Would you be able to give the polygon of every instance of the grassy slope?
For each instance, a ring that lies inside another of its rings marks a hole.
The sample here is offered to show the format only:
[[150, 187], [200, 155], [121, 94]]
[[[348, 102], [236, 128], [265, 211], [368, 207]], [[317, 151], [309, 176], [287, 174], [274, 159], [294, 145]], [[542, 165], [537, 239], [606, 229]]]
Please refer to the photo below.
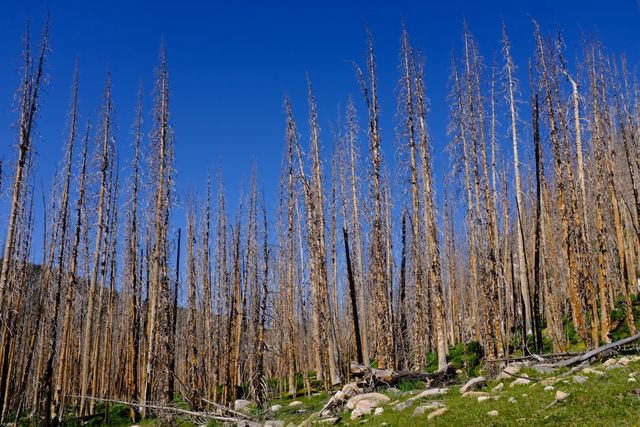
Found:
[[[490, 394], [501, 396], [497, 401], [492, 400], [480, 402], [473, 398], [461, 397], [457, 386], [451, 388], [447, 394], [436, 399], [448, 406], [448, 412], [441, 416], [428, 421], [427, 412], [421, 417], [412, 417], [413, 410], [421, 403], [415, 403], [412, 407], [395, 413], [391, 408], [396, 400], [406, 400], [410, 395], [403, 395], [400, 399], [390, 395], [393, 403], [383, 407], [385, 411], [381, 416], [369, 415], [357, 421], [350, 421], [348, 411], [344, 416], [340, 425], [358, 425], [363, 422], [367, 425], [376, 426], [386, 423], [390, 426], [408, 426], [415, 427], [420, 425], [459, 426], [487, 425], [502, 426], [514, 425], [523, 426], [555, 425], [562, 426], [629, 426], [640, 425], [640, 374], [637, 383], [628, 382], [628, 373], [640, 371], [640, 362], [633, 362], [629, 366], [606, 370], [598, 365], [592, 367], [602, 370], [607, 374], [603, 377], [578, 373], [589, 378], [584, 384], [576, 384], [571, 381], [572, 376], [566, 377], [567, 383], [561, 381], [555, 385], [554, 391], [545, 391], [543, 385], [534, 383], [509, 387], [510, 380], [504, 381], [506, 387], [502, 391]], [[309, 416], [312, 411], [317, 410], [326, 402], [326, 396], [317, 396], [310, 399], [300, 399], [304, 404], [305, 413], [297, 413], [286, 406], [277, 418], [297, 424]], [[547, 409], [546, 408], [554, 399], [556, 389], [571, 393], [570, 398]], [[541, 379], [551, 376], [524, 370], [533, 378]], [[494, 418], [486, 414], [492, 410], [498, 410], [499, 416]], [[483, 391], [489, 391], [499, 382], [493, 381]], [[517, 399], [517, 403], [507, 402], [510, 397]], [[286, 401], [276, 402], [286, 405]]]
[[[589, 378], [583, 385], [572, 382], [572, 375], [554, 385], [554, 390], [545, 392], [544, 385], [533, 381], [528, 385], [508, 386], [513, 380], [504, 380], [504, 390], [497, 392], [490, 392], [500, 381], [492, 381], [482, 390], [500, 398], [479, 403], [475, 398], [461, 397], [458, 386], [451, 387], [448, 393], [433, 399], [425, 399], [402, 411], [396, 412], [392, 409], [395, 404], [417, 394], [420, 390], [407, 391], [401, 395], [388, 394], [392, 403], [383, 406], [385, 412], [379, 416], [368, 415], [356, 421], [350, 421], [350, 412], [345, 412], [339, 425], [352, 426], [364, 424], [368, 426], [405, 426], [416, 427], [424, 425], [445, 426], [612, 426], [640, 426], [640, 362], [632, 362], [627, 366], [608, 370], [597, 364], [590, 367], [605, 372], [605, 376], [600, 377], [592, 374], [576, 373]], [[294, 408], [289, 407], [290, 399], [272, 400], [271, 405], [279, 404], [284, 407], [277, 415], [269, 418], [283, 420], [286, 424], [298, 425], [323, 406], [328, 398], [324, 392], [313, 396], [296, 398], [304, 405]], [[428, 421], [429, 410], [419, 417], [412, 416], [415, 407], [433, 400], [441, 401], [449, 410], [443, 415]], [[107, 425], [121, 427], [130, 425], [127, 408], [115, 404], [110, 409], [110, 419]], [[553, 400], [557, 389], [571, 394], [567, 399], [547, 409]], [[526, 373], [532, 378], [542, 380], [551, 376], [524, 369], [521, 373]], [[97, 418], [90, 421], [89, 426], [105, 425], [101, 419]], [[637, 382], [627, 382], [631, 372], [637, 372]], [[148, 426], [158, 425], [156, 420], [149, 419], [140, 424]], [[493, 410], [500, 412], [497, 417], [489, 417], [486, 413]], [[183, 420], [176, 423], [184, 427], [193, 425]], [[508, 402], [510, 397], [516, 398], [517, 403]]]

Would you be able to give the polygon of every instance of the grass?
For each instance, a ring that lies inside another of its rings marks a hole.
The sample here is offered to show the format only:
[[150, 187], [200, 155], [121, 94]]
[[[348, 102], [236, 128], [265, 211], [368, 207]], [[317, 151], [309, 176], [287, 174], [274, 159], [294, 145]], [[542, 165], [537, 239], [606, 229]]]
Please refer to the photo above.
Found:
[[[417, 394], [424, 385], [420, 382], [403, 382], [396, 387], [402, 394], [380, 391], [391, 397], [391, 403], [383, 406], [384, 412], [379, 416], [369, 415], [355, 421], [350, 421], [350, 412], [343, 412], [339, 425], [350, 426], [365, 424], [369, 426], [404, 426], [413, 427], [425, 425], [444, 426], [606, 426], [640, 426], [640, 362], [632, 362], [627, 366], [608, 370], [596, 363], [590, 367], [606, 373], [602, 377], [592, 374], [576, 373], [589, 378], [584, 384], [573, 383], [571, 374], [554, 385], [554, 390], [546, 391], [540, 382], [552, 374], [541, 374], [531, 369], [523, 369], [521, 373], [538, 380], [526, 385], [509, 386], [514, 379], [503, 380], [504, 389], [496, 392], [491, 391], [500, 381], [492, 381], [482, 390], [493, 396], [500, 396], [497, 400], [478, 402], [476, 398], [462, 397], [457, 386], [452, 386], [445, 395], [416, 402], [410, 407], [402, 411], [392, 411], [395, 404]], [[327, 393], [321, 392], [308, 397], [273, 399], [269, 405], [283, 405], [276, 417], [252, 408], [252, 418], [257, 420], [276, 419], [284, 421], [286, 425], [298, 425], [320, 410], [328, 400]], [[117, 427], [131, 425], [128, 407], [121, 405], [109, 405], [108, 423], [104, 423], [104, 417], [95, 417], [84, 425], [93, 426], [105, 425]], [[418, 417], [412, 416], [415, 407], [434, 400], [442, 402], [448, 409], [446, 413], [431, 420], [427, 418], [429, 411]], [[550, 407], [557, 389], [571, 394], [567, 399]], [[147, 419], [138, 424], [144, 426], [161, 425], [157, 420]], [[468, 355], [457, 362], [467, 361], [466, 367], [475, 373], [480, 369], [477, 365], [470, 369]], [[637, 382], [627, 382], [631, 372], [637, 372]], [[174, 425], [192, 426], [184, 420], [176, 420]], [[297, 407], [287, 406], [295, 399], [303, 404]], [[495, 418], [486, 414], [495, 409], [500, 414]], [[96, 413], [104, 413], [105, 408], [98, 404]], [[567, 369], [552, 373], [557, 377]], [[209, 427], [221, 425], [211, 421]], [[510, 398], [516, 399], [517, 403], [508, 402]]]
[[301, 423], [309, 417], [312, 412], [320, 410], [326, 403], [328, 399], [326, 392], [321, 392], [309, 397], [297, 397], [295, 400], [302, 402], [302, 406], [292, 408], [288, 406], [293, 400], [288, 398], [272, 400], [269, 405], [272, 406], [278, 404], [282, 405], [282, 409], [279, 411], [277, 419], [282, 419], [287, 421], [287, 423], [291, 422], [297, 425]]
[[[417, 402], [410, 408], [397, 412], [391, 410], [399, 397], [389, 394], [392, 400], [389, 405], [383, 406], [385, 412], [379, 416], [370, 415], [356, 421], [351, 421], [349, 412], [344, 413], [340, 425], [359, 425], [364, 422], [367, 426], [407, 426], [414, 427], [418, 425], [451, 426], [514, 426], [627, 426], [640, 425], [640, 362], [635, 362], [626, 367], [607, 370], [596, 365], [591, 367], [606, 372], [603, 377], [578, 373], [589, 378], [584, 384], [572, 383], [572, 376], [554, 385], [555, 389], [551, 391], [544, 391], [545, 386], [533, 381], [528, 385], [508, 386], [513, 380], [504, 380], [504, 390], [495, 393], [490, 390], [498, 384], [497, 380], [489, 383], [483, 390], [488, 392], [493, 396], [501, 396], [496, 400], [479, 402], [474, 398], [460, 396], [457, 386], [450, 389], [447, 394], [434, 399], [443, 402], [448, 409], [446, 413], [431, 420], [427, 420], [428, 412], [419, 417], [412, 417], [413, 410], [422, 403]], [[326, 395], [312, 397], [304, 402], [305, 413], [296, 412], [287, 407], [288, 399], [275, 402], [283, 405], [283, 410], [276, 418], [297, 424], [310, 416], [314, 411], [318, 411], [326, 401]], [[569, 398], [550, 407], [547, 406], [554, 401], [557, 389], [571, 394]], [[522, 370], [531, 377], [541, 380], [550, 376], [540, 374], [531, 370]], [[639, 372], [638, 383], [628, 383], [628, 375], [632, 372]], [[499, 415], [495, 417], [488, 416], [487, 412], [497, 410]], [[399, 400], [406, 400], [414, 391], [405, 393]], [[511, 397], [517, 400], [517, 404], [508, 402]], [[559, 375], [560, 371], [553, 375]]]

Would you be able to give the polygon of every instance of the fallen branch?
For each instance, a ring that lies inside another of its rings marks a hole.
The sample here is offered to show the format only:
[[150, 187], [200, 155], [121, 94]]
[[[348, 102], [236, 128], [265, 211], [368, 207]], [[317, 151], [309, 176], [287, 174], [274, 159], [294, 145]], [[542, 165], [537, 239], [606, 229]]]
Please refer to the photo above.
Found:
[[[238, 423], [243, 420], [237, 418], [227, 417], [207, 412], [202, 412], [187, 410], [170, 406], [165, 406], [135, 402], [130, 402], [113, 399], [109, 399], [86, 396], [85, 399], [108, 403], [120, 404], [132, 407], [140, 407], [160, 411], [170, 412], [172, 413], [184, 415], [198, 419], [209, 419], [227, 422]], [[81, 396], [66, 396], [77, 399]]]
[[[517, 362], [533, 360], [538, 360], [539, 355], [526, 355], [528, 356], [509, 357], [490, 359], [485, 359], [485, 363], [512, 362]], [[554, 353], [544, 354], [544, 360], [567, 359], [585, 354], [584, 352], [568, 352], [566, 353]]]
[[251, 418], [247, 416], [246, 415], [220, 404], [212, 401], [210, 401], [204, 398], [200, 398], [202, 401], [220, 410], [237, 416], [241, 418], [249, 420]]
[[584, 362], [588, 362], [591, 358], [609, 350], [631, 343], [640, 339], [640, 333], [629, 337], [602, 346], [578, 356], [549, 365], [552, 367], [567, 367]]

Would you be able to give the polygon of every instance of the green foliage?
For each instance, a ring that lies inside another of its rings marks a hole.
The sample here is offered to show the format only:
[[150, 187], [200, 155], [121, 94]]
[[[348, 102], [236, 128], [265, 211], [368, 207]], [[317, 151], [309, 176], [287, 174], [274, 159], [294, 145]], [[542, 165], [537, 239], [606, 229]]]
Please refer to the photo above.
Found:
[[566, 315], [562, 317], [563, 329], [563, 333], [565, 338], [570, 346], [576, 346], [581, 343], [581, 339], [573, 324], [572, 319], [570, 315]]
[[[117, 404], [110, 405], [106, 405], [102, 403], [98, 403], [96, 406], [96, 413], [97, 415], [89, 419], [84, 425], [88, 427], [111, 426], [118, 427], [131, 425], [130, 412], [129, 406]], [[73, 416], [65, 419], [62, 425], [69, 426], [77, 426], [77, 420]], [[105, 418], [105, 411], [109, 412]]]
[[424, 389], [425, 385], [425, 383], [421, 381], [417, 380], [401, 380], [395, 387], [404, 392], [416, 390]]
[[178, 408], [187, 410], [191, 409], [190, 405], [185, 400], [182, 395], [182, 394], [179, 393], [175, 393], [173, 401], [174, 406]]
[[450, 348], [449, 353], [449, 360], [455, 369], [461, 369], [469, 376], [476, 375], [480, 366], [480, 362], [483, 356], [483, 351], [481, 345], [475, 341], [471, 341], [467, 343], [460, 343], [455, 346]]
[[[613, 328], [610, 333], [612, 340], [615, 341], [630, 336], [628, 325], [625, 319], [626, 313], [626, 304], [622, 295], [621, 295], [616, 298], [615, 304], [615, 308], [610, 312], [611, 324]], [[632, 311], [636, 326], [640, 325], [640, 299], [637, 294], [631, 295]]]
[[438, 367], [438, 359], [437, 354], [435, 351], [431, 351], [426, 355], [424, 365], [424, 370], [427, 372], [433, 372], [437, 371]]

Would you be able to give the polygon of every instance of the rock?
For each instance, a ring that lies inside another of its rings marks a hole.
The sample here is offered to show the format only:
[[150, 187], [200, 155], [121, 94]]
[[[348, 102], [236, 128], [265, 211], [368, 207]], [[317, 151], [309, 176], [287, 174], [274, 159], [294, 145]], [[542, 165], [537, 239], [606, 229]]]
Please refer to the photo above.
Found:
[[504, 384], [502, 382], [500, 383], [494, 387], [492, 389], [493, 392], [498, 392], [504, 389]]
[[249, 407], [252, 403], [251, 401], [242, 399], [239, 399], [234, 402], [234, 410], [238, 412], [246, 412], [249, 408]]
[[496, 417], [500, 414], [499, 413], [497, 410], [494, 410], [487, 412], [488, 417], [489, 416]]
[[428, 408], [424, 405], [422, 405], [415, 408], [412, 414], [412, 417], [422, 416], [426, 411], [427, 409]]
[[347, 402], [346, 406], [348, 410], [353, 410], [356, 406], [359, 401], [365, 400], [375, 403], [374, 407], [383, 404], [390, 402], [390, 398], [388, 396], [378, 393], [372, 392], [374, 393], [369, 393], [359, 394], [350, 398]]
[[632, 372], [628, 374], [628, 377], [635, 378], [637, 374], [637, 372]]
[[416, 407], [412, 415], [414, 417], [421, 416], [428, 410], [440, 408], [443, 408], [444, 406], [441, 402], [435, 401], [434, 401], [427, 404]]
[[433, 396], [438, 395], [444, 394], [448, 392], [448, 388], [430, 388], [423, 391], [414, 397], [410, 399], [415, 400]]
[[545, 387], [544, 390], [547, 391], [553, 391], [555, 389], [554, 386], [549, 385]]
[[327, 417], [329, 418], [324, 418], [318, 421], [317, 422], [317, 423], [322, 424], [336, 424], [339, 420], [339, 418], [337, 417]]
[[519, 365], [512, 365], [505, 367], [497, 377], [496, 379], [499, 380], [509, 379], [513, 378], [513, 375], [517, 374], [521, 371], [521, 366]]
[[640, 355], [633, 355], [628, 358], [632, 361], [630, 362], [636, 362], [640, 361]]
[[463, 394], [468, 391], [478, 390], [486, 385], [486, 379], [483, 377], [477, 377], [466, 382], [460, 389], [460, 393]]
[[629, 358], [625, 357], [623, 357], [618, 360], [617, 364], [623, 366], [627, 366], [631, 362]]
[[447, 412], [448, 410], [448, 408], [444, 407], [437, 409], [429, 414], [427, 417], [430, 420]]
[[459, 369], [458, 369], [454, 372], [458, 375], [459, 375], [463, 374], [463, 370]]
[[608, 368], [607, 367], [615, 365], [617, 361], [613, 358], [609, 358], [601, 365], [606, 368]]
[[352, 421], [356, 420], [364, 415], [364, 414], [361, 409], [356, 409], [352, 411], [350, 418]]
[[263, 424], [252, 421], [247, 420], [243, 420], [238, 423], [238, 427], [262, 427], [262, 425]]
[[629, 377], [628, 380], [629, 383], [635, 383], [636, 381], [637, 380], [633, 377]]
[[373, 400], [369, 400], [363, 399], [365, 400], [359, 400], [356, 404], [355, 408], [351, 415], [351, 421], [359, 418], [363, 415], [371, 414], [373, 410], [377, 407], [377, 403]]
[[550, 377], [541, 381], [540, 383], [545, 386], [552, 385], [556, 384], [559, 380], [555, 377]]
[[576, 376], [573, 376], [572, 381], [577, 384], [584, 384], [587, 380], [589, 378], [582, 376], [578, 375], [574, 375]]
[[374, 416], [377, 416], [381, 415], [384, 411], [385, 410], [381, 407], [377, 407], [374, 411]]
[[282, 405], [277, 404], [272, 406], [271, 405], [270, 410], [271, 412], [275, 413], [279, 412], [282, 408]]
[[288, 406], [292, 408], [295, 408], [300, 407], [304, 404], [300, 401], [291, 401]]
[[461, 396], [464, 397], [471, 397], [475, 398], [483, 396], [488, 396], [489, 394], [485, 392], [475, 391], [467, 391]]
[[445, 405], [440, 401], [432, 401], [420, 406], [421, 407], [425, 409], [422, 411], [427, 410], [436, 409], [445, 407]]
[[517, 403], [517, 401], [514, 397], [510, 397], [508, 400], [509, 403], [515, 403], [513, 404]]
[[263, 427], [284, 427], [285, 424], [283, 420], [267, 420], [263, 425]]
[[526, 385], [530, 383], [532, 381], [528, 378], [527, 374], [522, 375], [524, 376], [518, 378], [510, 384], [510, 387], [513, 387], [517, 385]]
[[363, 412], [368, 414], [369, 413], [373, 411], [378, 405], [375, 401], [371, 400], [361, 400], [356, 403], [355, 409], [356, 409], [360, 408]]
[[522, 395], [523, 398], [527, 398], [528, 396], [528, 394], [524, 393]]
[[605, 374], [604, 372], [590, 368], [591, 367], [587, 367], [583, 369], [582, 372], [586, 374], [590, 374], [598, 376], [604, 376]]
[[562, 401], [566, 399], [570, 396], [570, 393], [562, 392], [564, 391], [557, 390], [555, 395], [555, 399], [558, 401]]
[[401, 402], [395, 405], [393, 409], [393, 411], [402, 411], [412, 406], [413, 404], [413, 400], [406, 400], [408, 401]]
[[480, 396], [477, 398], [478, 402], [483, 402], [491, 399], [490, 398], [489, 396]]

